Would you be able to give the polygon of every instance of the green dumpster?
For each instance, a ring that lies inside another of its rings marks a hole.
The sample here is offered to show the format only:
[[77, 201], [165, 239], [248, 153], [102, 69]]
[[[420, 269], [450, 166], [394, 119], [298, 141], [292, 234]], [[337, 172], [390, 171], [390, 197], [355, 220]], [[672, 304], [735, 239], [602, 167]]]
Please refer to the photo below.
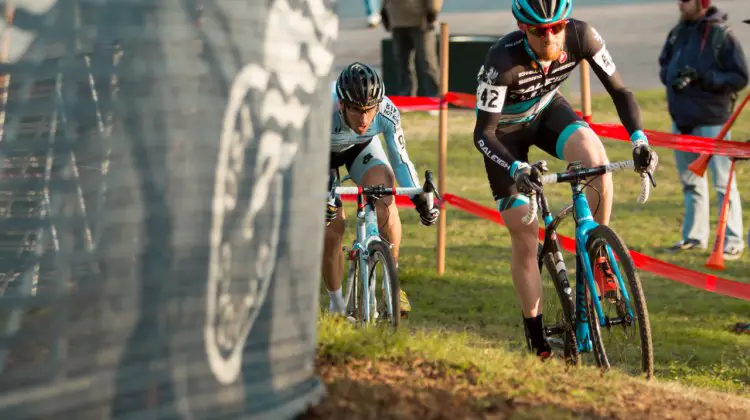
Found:
[[[457, 34], [449, 36], [449, 91], [467, 93], [472, 94], [476, 92], [476, 76], [482, 64], [489, 49], [502, 35], [495, 36], [483, 35], [461, 35]], [[395, 66], [395, 62], [392, 50], [392, 38], [384, 38], [381, 43], [381, 58], [382, 66], [381, 75], [384, 81], [387, 95], [395, 95], [399, 89]], [[439, 33], [436, 37], [438, 56], [440, 56]], [[425, 96], [421, 85], [417, 91], [417, 96]]]

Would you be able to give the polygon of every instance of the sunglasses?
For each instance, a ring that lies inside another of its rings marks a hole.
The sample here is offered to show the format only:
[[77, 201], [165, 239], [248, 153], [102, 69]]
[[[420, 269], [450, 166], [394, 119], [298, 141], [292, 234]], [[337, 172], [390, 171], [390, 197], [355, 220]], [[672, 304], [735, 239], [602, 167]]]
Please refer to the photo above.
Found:
[[361, 107], [345, 103], [344, 106], [345, 109], [348, 113], [356, 115], [367, 114], [377, 110], [379, 105], [375, 105], [367, 108], [361, 108]]
[[564, 30], [568, 22], [566, 19], [561, 21], [549, 24], [541, 25], [528, 26], [527, 29], [528, 33], [536, 37], [542, 37], [549, 32], [553, 35], [557, 35]]

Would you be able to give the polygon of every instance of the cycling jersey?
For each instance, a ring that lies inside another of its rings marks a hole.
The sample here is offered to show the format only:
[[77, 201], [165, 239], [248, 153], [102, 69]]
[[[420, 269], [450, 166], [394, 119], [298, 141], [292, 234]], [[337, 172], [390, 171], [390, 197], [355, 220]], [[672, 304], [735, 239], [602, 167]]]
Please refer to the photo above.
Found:
[[513, 161], [518, 160], [498, 138], [495, 131], [505, 127], [532, 122], [553, 102], [559, 87], [583, 59], [587, 60], [595, 73], [611, 96], [623, 125], [632, 136], [642, 136], [640, 112], [633, 94], [624, 85], [603, 39], [593, 27], [583, 21], [570, 19], [566, 27], [566, 37], [560, 57], [544, 68], [534, 54], [522, 32], [515, 31], [497, 41], [490, 49], [477, 77], [477, 124], [474, 135], [475, 145], [488, 159], [509, 172]]
[[365, 133], [360, 135], [355, 132], [346, 124], [344, 115], [337, 98], [334, 94], [333, 121], [331, 127], [331, 150], [332, 156], [339, 155], [356, 146], [364, 148], [365, 144], [377, 139], [378, 134], [382, 134], [385, 140], [387, 158], [391, 165], [399, 185], [403, 187], [418, 187], [420, 183], [415, 169], [407, 154], [404, 135], [400, 123], [400, 112], [389, 98], [384, 97], [379, 106], [378, 112]]

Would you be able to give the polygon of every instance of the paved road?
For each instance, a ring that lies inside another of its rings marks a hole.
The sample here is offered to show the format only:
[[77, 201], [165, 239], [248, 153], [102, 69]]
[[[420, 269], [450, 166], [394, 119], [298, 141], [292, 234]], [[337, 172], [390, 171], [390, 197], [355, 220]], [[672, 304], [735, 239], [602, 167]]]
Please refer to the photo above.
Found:
[[[590, 6], [592, 0], [578, 0], [573, 16], [591, 22], [603, 36], [626, 83], [634, 89], [659, 88], [657, 58], [668, 32], [677, 20], [675, 1], [646, 0], [625, 4], [617, 4], [612, 0], [601, 0], [606, 6]], [[347, 0], [347, 4], [341, 6], [342, 17], [339, 36], [335, 47], [337, 68], [357, 59], [380, 67], [381, 58], [380, 41], [390, 35], [382, 28], [366, 29], [362, 17], [348, 18], [357, 5], [361, 10], [357, 13], [364, 14], [360, 4], [348, 4], [358, 0]], [[441, 15], [441, 19], [448, 23], [452, 34], [500, 35], [515, 29], [515, 23], [506, 4], [505, 11], [483, 12], [446, 12]], [[746, 58], [750, 50], [750, 25], [743, 24], [742, 20], [750, 18], [749, 0], [718, 0], [714, 3], [729, 13], [731, 23], [737, 36], [744, 47]], [[490, 0], [461, 0], [470, 8]], [[593, 76], [591, 88], [595, 91], [603, 91], [601, 84]], [[446, 0], [446, 10], [454, 10], [459, 0]], [[578, 86], [577, 72], [570, 79], [571, 86]], [[496, 3], [509, 3], [504, 1]]]
[[[502, 11], [510, 9], [511, 0], [444, 0], [442, 11], [447, 13], [450, 12], [475, 12]], [[365, 13], [364, 4], [364, 0], [339, 0], [337, 5], [339, 17], [343, 19], [353, 18], [362, 19]], [[603, 6], [609, 6], [616, 4], [665, 3], [673, 4], [678, 0], [574, 0], [574, 8], [594, 5]]]

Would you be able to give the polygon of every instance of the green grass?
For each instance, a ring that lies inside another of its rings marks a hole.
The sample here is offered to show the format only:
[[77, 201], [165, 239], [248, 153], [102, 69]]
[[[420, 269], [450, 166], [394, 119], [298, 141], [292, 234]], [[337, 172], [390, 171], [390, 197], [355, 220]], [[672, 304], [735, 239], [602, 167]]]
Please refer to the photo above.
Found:
[[[427, 357], [434, 360], [449, 360], [448, 369], [457, 374], [472, 371], [476, 372], [475, 381], [479, 384], [504, 384], [503, 394], [510, 398], [515, 398], [538, 394], [543, 390], [557, 390], [575, 393], [576, 398], [601, 398], [599, 388], [604, 389], [605, 385], [626, 379], [625, 375], [615, 373], [606, 376], [598, 375], [595, 369], [587, 367], [569, 370], [562, 363], [552, 364], [542, 364], [528, 354], [517, 354], [496, 346], [495, 340], [481, 339], [470, 333], [438, 331], [430, 329], [417, 329], [408, 333], [403, 329], [395, 334], [383, 329], [376, 328], [356, 329], [345, 323], [324, 315], [319, 324], [319, 350], [337, 362], [345, 362], [350, 359], [369, 358], [386, 360]], [[595, 377], [593, 382], [583, 381]]]
[[[496, 373], [507, 369], [533, 379], [536, 365], [525, 360], [521, 353], [523, 334], [520, 312], [510, 275], [510, 240], [505, 228], [450, 208], [446, 213], [448, 219], [446, 272], [442, 277], [435, 274], [436, 229], [421, 226], [415, 211], [403, 210], [401, 216], [404, 228], [400, 264], [400, 279], [414, 306], [408, 325], [411, 334], [392, 338], [365, 332], [344, 332], [331, 326], [329, 321], [321, 322], [320, 338], [321, 350], [355, 354], [365, 357], [387, 357], [411, 347], [435, 359], [480, 361], [482, 367]], [[655, 351], [656, 374], [658, 379], [750, 397], [750, 337], [733, 334], [726, 328], [732, 323], [750, 320], [750, 303], [700, 290], [640, 271], [648, 303]], [[615, 197], [611, 225], [632, 249], [681, 266], [716, 275], [703, 267], [709, 251], [673, 255], [663, 250], [678, 240], [683, 212], [681, 191], [671, 150], [659, 148], [660, 164], [656, 177], [658, 185], [645, 205], [638, 204], [639, 181], [633, 173], [623, 172], [614, 175]], [[493, 207], [481, 156], [475, 149], [471, 137], [474, 121], [472, 111], [452, 111], [449, 120], [449, 142], [447, 191]], [[421, 174], [427, 169], [437, 172], [437, 120], [422, 113], [405, 113], [402, 118], [410, 156]], [[637, 92], [646, 128], [667, 131], [671, 125], [662, 91]], [[598, 122], [619, 122], [608, 95], [593, 97], [594, 120]], [[746, 253], [741, 260], [727, 263], [723, 277], [748, 283], [750, 256]], [[545, 189], [554, 212], [570, 201], [569, 187], [558, 185]], [[604, 139], [610, 160], [629, 159], [632, 151], [629, 143]], [[745, 204], [750, 196], [749, 164], [738, 164], [736, 175]], [[733, 133], [735, 139], [750, 138], [750, 113], [749, 109], [739, 118]], [[529, 159], [546, 159], [553, 171], [563, 169], [565, 165], [535, 148]], [[712, 189], [712, 232], [719, 212]], [[571, 236], [573, 224], [568, 222], [559, 231]], [[745, 223], [750, 221], [750, 205], [743, 210]], [[350, 222], [346, 243], [353, 239]], [[347, 203], [346, 212], [352, 214], [353, 207]], [[328, 303], [322, 288], [321, 302]]]

